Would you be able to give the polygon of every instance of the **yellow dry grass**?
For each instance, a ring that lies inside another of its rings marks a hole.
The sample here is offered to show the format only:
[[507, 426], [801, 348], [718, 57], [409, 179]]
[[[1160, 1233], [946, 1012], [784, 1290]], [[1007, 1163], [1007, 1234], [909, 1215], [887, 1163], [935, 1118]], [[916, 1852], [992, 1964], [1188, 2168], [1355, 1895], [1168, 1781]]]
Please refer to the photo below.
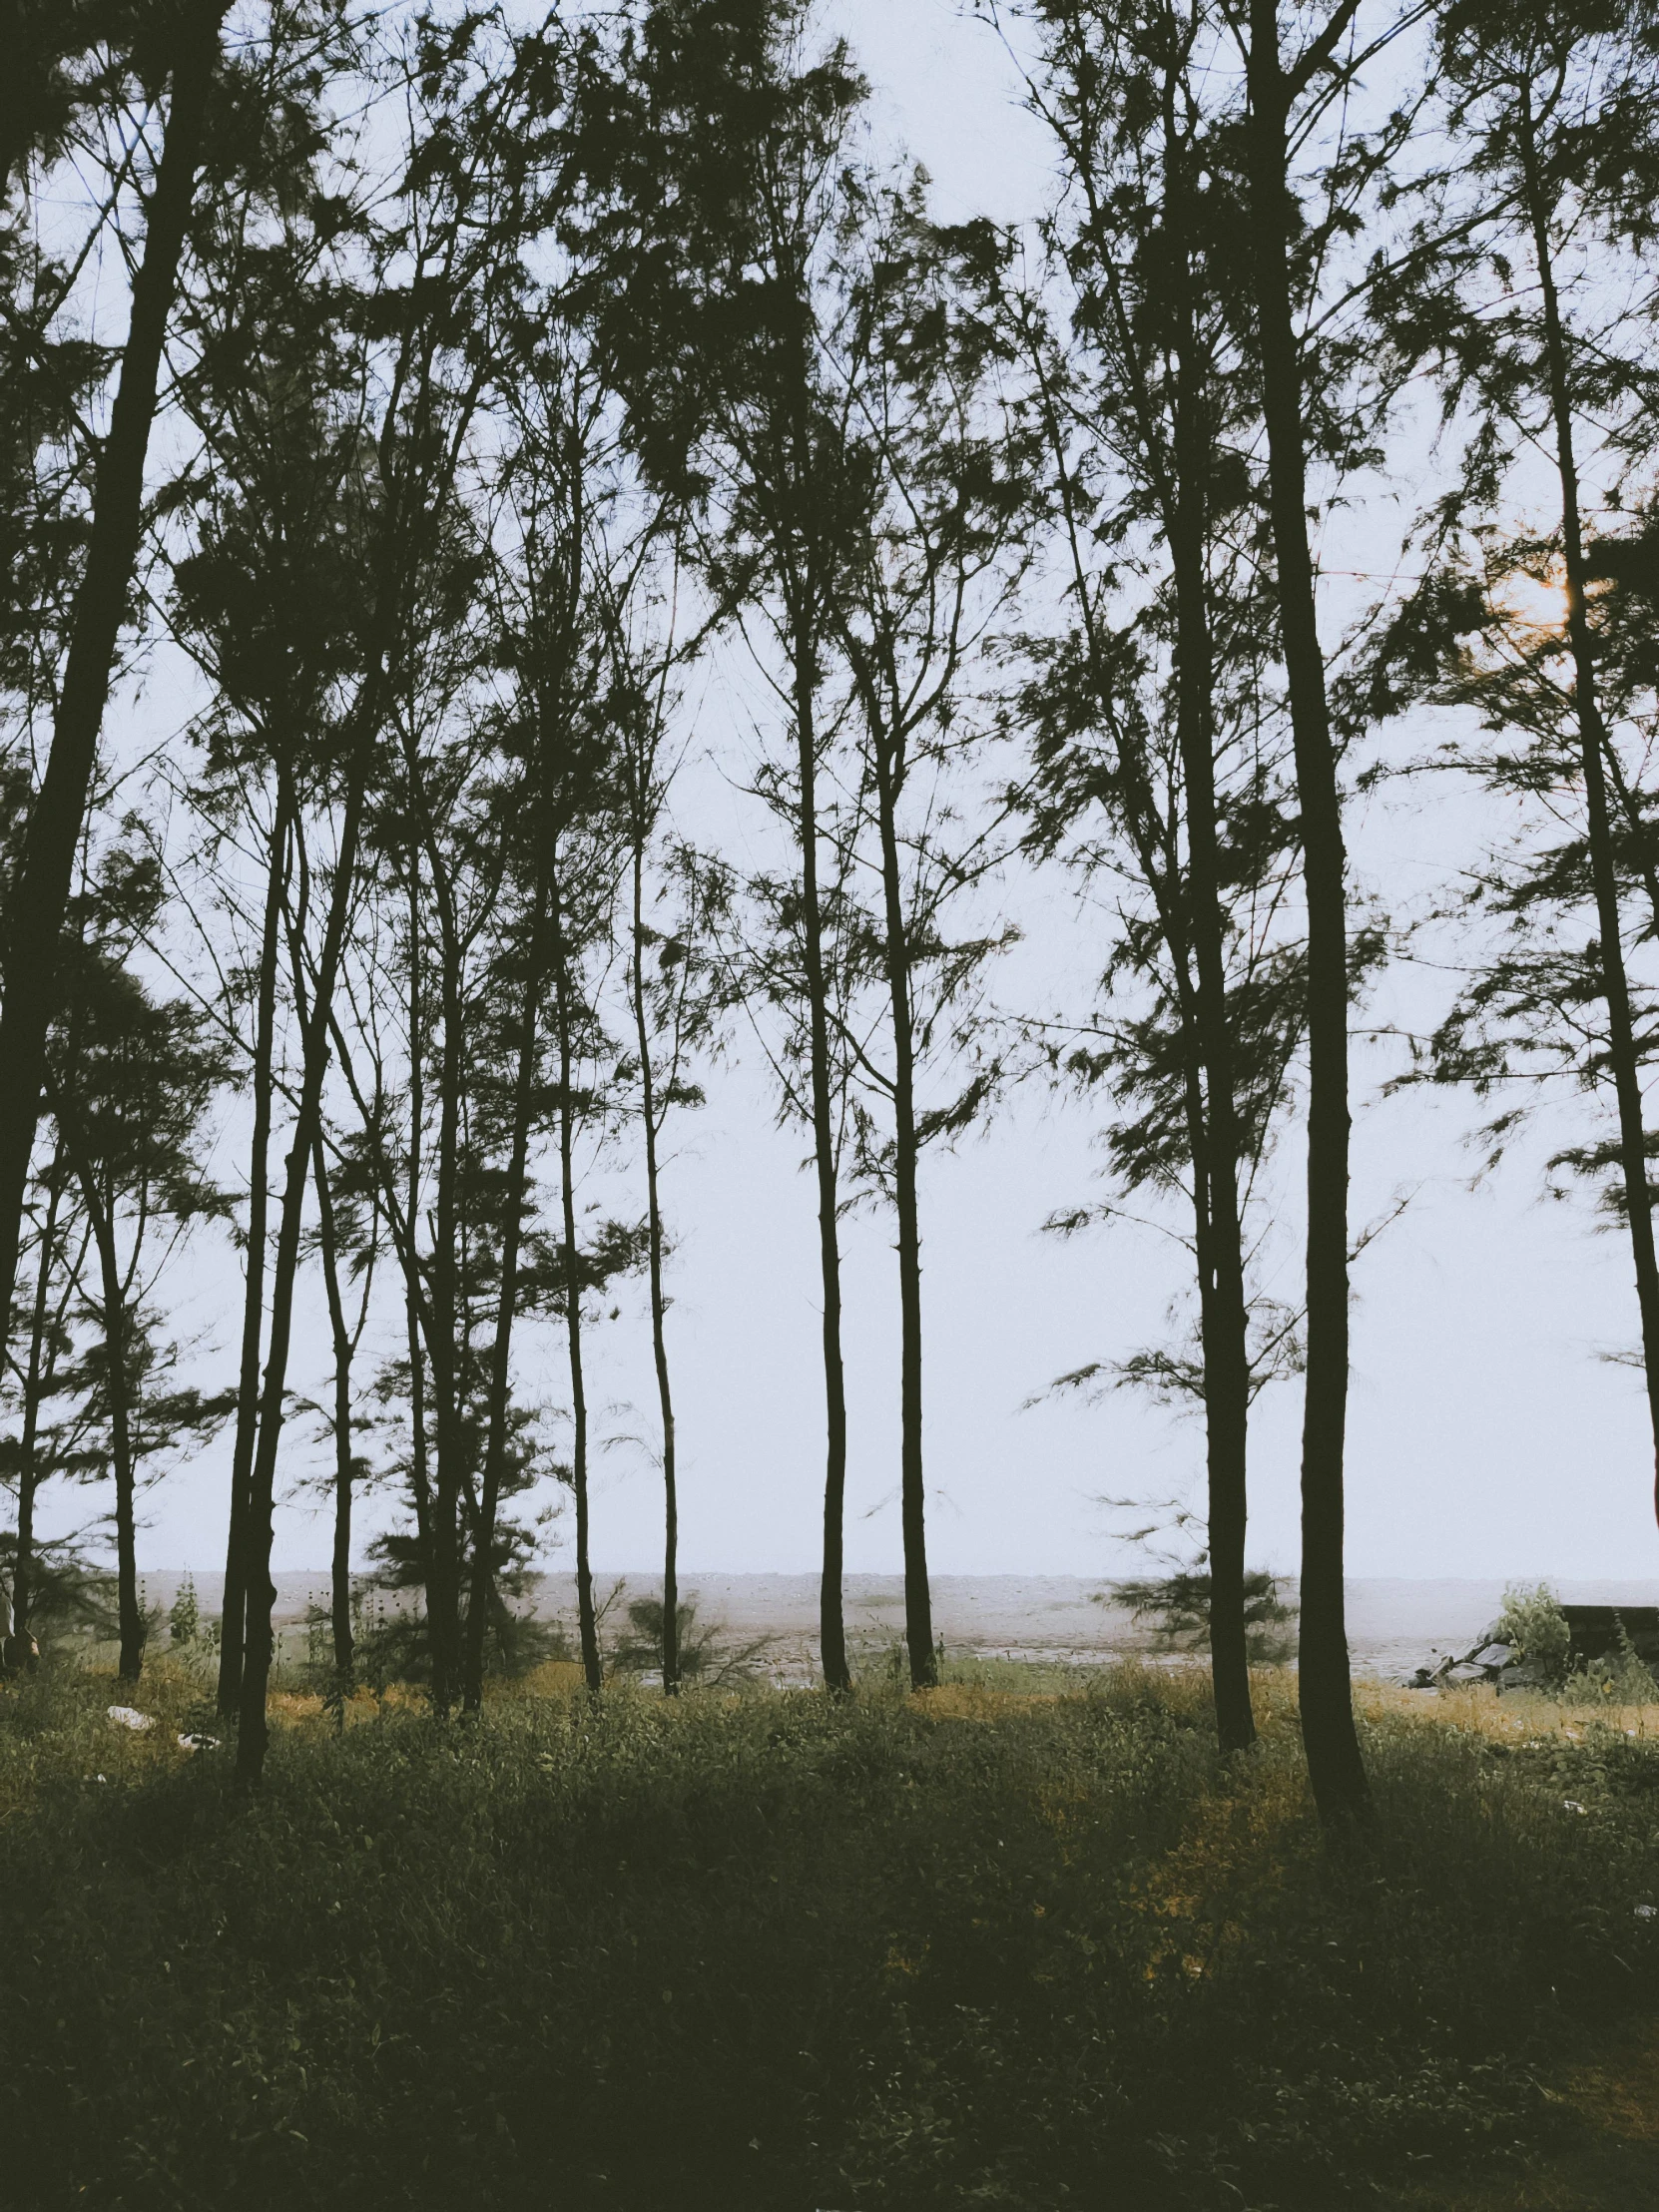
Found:
[[1634, 1738], [1659, 1741], [1659, 1703], [1631, 1704], [1580, 1698], [1564, 1701], [1528, 1693], [1501, 1697], [1485, 1683], [1442, 1689], [1436, 1695], [1370, 1682], [1357, 1684], [1357, 1705], [1363, 1716], [1372, 1720], [1406, 1720], [1477, 1733], [1497, 1742], [1524, 1743], [1557, 1734], [1568, 1741], [1582, 1741], [1590, 1728], [1614, 1728]]

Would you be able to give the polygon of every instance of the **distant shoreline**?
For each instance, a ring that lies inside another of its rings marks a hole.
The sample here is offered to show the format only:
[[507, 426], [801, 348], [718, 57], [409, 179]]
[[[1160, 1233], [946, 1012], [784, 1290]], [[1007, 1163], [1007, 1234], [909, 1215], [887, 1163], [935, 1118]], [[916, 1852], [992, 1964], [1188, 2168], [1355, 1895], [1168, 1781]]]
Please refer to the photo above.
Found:
[[[1095, 1597], [1112, 1586], [1104, 1576], [937, 1575], [931, 1581], [936, 1629], [949, 1651], [1096, 1663], [1152, 1649], [1152, 1638], [1125, 1610]], [[1546, 1571], [1525, 1576], [1481, 1578], [1351, 1578], [1347, 1584], [1351, 1649], [1357, 1669], [1386, 1675], [1414, 1666], [1431, 1653], [1466, 1647], [1496, 1614], [1509, 1581], [1549, 1581], [1566, 1602], [1636, 1606], [1659, 1603], [1659, 1577], [1622, 1579], [1548, 1575]], [[740, 1638], [776, 1637], [782, 1651], [806, 1659], [817, 1642], [819, 1580], [816, 1574], [684, 1572], [681, 1593], [708, 1622], [722, 1624]], [[902, 1576], [848, 1574], [843, 1585], [848, 1632], [865, 1650], [896, 1641], [902, 1629]], [[276, 1573], [276, 1622], [292, 1624], [327, 1597], [328, 1570]], [[561, 1569], [538, 1576], [537, 1613], [575, 1619], [574, 1573]], [[149, 1569], [142, 1574], [147, 1602], [166, 1612], [186, 1578], [184, 1569]], [[596, 1574], [601, 1600], [620, 1582], [629, 1596], [660, 1593], [660, 1571]], [[210, 1615], [221, 1606], [223, 1574], [206, 1572], [192, 1575], [201, 1609]], [[1288, 1576], [1283, 1588], [1294, 1597], [1297, 1579]]]

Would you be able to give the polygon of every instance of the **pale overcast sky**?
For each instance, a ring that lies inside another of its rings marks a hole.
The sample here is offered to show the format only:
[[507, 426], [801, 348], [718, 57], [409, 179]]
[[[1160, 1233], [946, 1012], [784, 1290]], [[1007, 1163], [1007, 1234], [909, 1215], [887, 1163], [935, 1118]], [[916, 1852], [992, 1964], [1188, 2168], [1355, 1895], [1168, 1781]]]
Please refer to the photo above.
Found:
[[[1584, 1209], [1542, 1197], [1543, 1138], [1472, 1195], [1461, 1140], [1475, 1113], [1464, 1098], [1370, 1100], [1392, 1059], [1366, 1058], [1355, 1147], [1355, 1220], [1377, 1217], [1406, 1190], [1412, 1201], [1357, 1271], [1349, 1550], [1355, 1575], [1659, 1575], [1645, 1414], [1636, 1375], [1600, 1356], [1635, 1338], [1634, 1295], [1623, 1241], [1596, 1232]], [[932, 1162], [924, 1192], [927, 1421], [932, 1561], [938, 1572], [1113, 1573], [1134, 1564], [1111, 1540], [1101, 1496], [1197, 1494], [1201, 1433], [1130, 1396], [1021, 1408], [1057, 1374], [1156, 1338], [1183, 1259], [1158, 1230], [1125, 1226], [1062, 1245], [1038, 1233], [1043, 1217], [1095, 1190], [1090, 1112], [1031, 1093], [958, 1158]], [[685, 1124], [665, 1193], [679, 1234], [671, 1324], [683, 1465], [683, 1556], [688, 1570], [806, 1570], [817, 1562], [823, 1451], [813, 1183], [799, 1171], [802, 1137], [775, 1130], [760, 1071], [746, 1067], [714, 1081], [709, 1109]], [[876, 124], [926, 163], [942, 214], [1027, 217], [1048, 189], [1046, 145], [1012, 103], [1013, 74], [993, 39], [943, 0], [840, 0], [827, 20], [844, 22], [877, 92]], [[855, 1571], [898, 1569], [895, 1283], [888, 1225], [863, 1217], [848, 1226], [847, 1353], [853, 1415], [847, 1558]], [[1410, 806], [1373, 803], [1354, 827], [1358, 865], [1401, 901], [1423, 898], [1466, 854], [1477, 820], [1470, 807], [1412, 794]], [[219, 1448], [151, 1494], [140, 1554], [148, 1566], [216, 1567], [223, 1555], [226, 1453]], [[1259, 1404], [1253, 1451], [1253, 1560], [1295, 1566], [1299, 1390], [1280, 1384]], [[595, 1562], [604, 1570], [647, 1570], [660, 1551], [660, 1501], [654, 1473], [626, 1442], [600, 1457], [594, 1512]], [[655, 1399], [637, 1311], [599, 1339], [596, 1395], [611, 1433], [649, 1428]], [[1041, 991], [1045, 959], [1088, 962], [1063, 880], [1016, 893], [1028, 937], [1018, 973]], [[193, 1265], [192, 1325], [220, 1330], [230, 1365], [237, 1280], [232, 1262], [205, 1241]], [[278, 1516], [276, 1565], [320, 1569], [328, 1553], [327, 1527], [297, 1500]], [[1445, 979], [1421, 970], [1390, 979], [1377, 1013], [1419, 1025], [1434, 1015]], [[314, 1311], [301, 1350], [300, 1387], [321, 1388], [327, 1349]], [[548, 1395], [559, 1395], [559, 1345], [547, 1339]], [[1281, 1172], [1300, 1173], [1301, 1132], [1291, 1134]], [[719, 701], [705, 701], [705, 735], [716, 735]]]

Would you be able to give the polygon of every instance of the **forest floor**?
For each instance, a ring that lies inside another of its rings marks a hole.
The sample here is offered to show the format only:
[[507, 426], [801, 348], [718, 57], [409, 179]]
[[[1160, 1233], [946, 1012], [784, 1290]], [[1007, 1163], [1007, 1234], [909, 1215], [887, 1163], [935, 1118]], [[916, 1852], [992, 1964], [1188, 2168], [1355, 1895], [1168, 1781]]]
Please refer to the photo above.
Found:
[[[20, 2212], [76, 2207], [423, 2208], [462, 2202], [473, 2212], [944, 2212], [944, 2207], [1283, 2212], [1652, 2212], [1659, 2192], [1659, 1708], [1589, 1710], [1515, 1698], [1362, 1693], [1377, 1819], [1363, 1845], [1334, 1852], [1317, 1830], [1301, 1766], [1292, 1679], [1262, 1676], [1258, 1751], [1220, 1761], [1199, 1672], [1096, 1668], [1082, 1691], [1010, 1666], [970, 1666], [920, 1698], [874, 1683], [840, 1707], [810, 1691], [660, 1699], [625, 1685], [592, 1707], [566, 1666], [494, 1690], [480, 1723], [434, 1723], [411, 1692], [356, 1699], [341, 1717], [297, 1684], [282, 1694], [267, 1783], [252, 1800], [235, 1789], [228, 1750], [188, 1752], [179, 1737], [214, 1724], [204, 1676], [165, 1658], [134, 1692], [66, 1667], [0, 1690], [0, 2200]], [[136, 1705], [155, 1725], [132, 1732], [108, 1718], [111, 1703]]]

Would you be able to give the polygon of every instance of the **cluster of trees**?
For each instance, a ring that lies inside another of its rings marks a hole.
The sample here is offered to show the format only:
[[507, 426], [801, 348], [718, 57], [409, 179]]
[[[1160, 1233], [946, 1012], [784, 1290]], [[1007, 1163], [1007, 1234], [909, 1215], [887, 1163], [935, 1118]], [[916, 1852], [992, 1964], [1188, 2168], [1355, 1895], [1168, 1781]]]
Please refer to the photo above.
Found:
[[[794, 0], [635, 0], [609, 11], [258, 0], [14, 0], [4, 115], [0, 422], [5, 958], [0, 1027], [0, 1298], [8, 1312], [11, 1626], [20, 1641], [68, 1551], [36, 1530], [46, 1479], [113, 1482], [124, 1675], [143, 1661], [134, 1536], [138, 1485], [225, 1423], [234, 1441], [219, 1695], [258, 1776], [273, 1648], [271, 1554], [296, 1296], [314, 1280], [330, 1326], [335, 1668], [350, 1679], [352, 1498], [372, 1466], [408, 1503], [384, 1568], [418, 1593], [434, 1704], [472, 1706], [536, 1537], [514, 1506], [551, 1464], [573, 1494], [581, 1658], [598, 1689], [585, 1359], [622, 1277], [644, 1281], [651, 1320], [667, 1541], [659, 1637], [666, 1690], [682, 1679], [665, 1134], [742, 1018], [809, 1148], [820, 1231], [825, 1398], [823, 1675], [844, 1691], [841, 1220], [858, 1199], [889, 1207], [896, 1229], [906, 1652], [916, 1685], [934, 1679], [923, 1484], [922, 1164], [1035, 1071], [1107, 1101], [1115, 1176], [1186, 1209], [1195, 1331], [1110, 1371], [1199, 1406], [1207, 1440], [1209, 1631], [1222, 1745], [1252, 1741], [1246, 1474], [1252, 1401], [1273, 1375], [1304, 1377], [1301, 1710], [1313, 1783], [1328, 1819], [1364, 1808], [1343, 1609], [1351, 1012], [1398, 936], [1345, 852], [1351, 795], [1385, 769], [1453, 772], [1493, 798], [1491, 848], [1468, 859], [1465, 985], [1405, 1072], [1491, 1096], [1493, 1145], [1550, 1089], [1583, 1094], [1583, 1135], [1557, 1165], [1591, 1183], [1629, 1236], [1659, 1468], [1659, 1288], [1642, 1092], [1653, 1022], [1641, 968], [1659, 913], [1647, 743], [1654, 724], [1654, 30], [1629, 0], [1331, 0], [1283, 18], [1271, 0], [986, 0], [1052, 146], [1056, 194], [1030, 234], [933, 220], [924, 179], [876, 145], [855, 60]], [[742, 684], [763, 702], [743, 774], [779, 858], [760, 870], [700, 845], [674, 808], [694, 686]], [[1070, 869], [1096, 937], [1088, 1007], [991, 1008], [1010, 870]], [[230, 1233], [246, 1264], [238, 1369], [219, 1396], [183, 1386], [168, 1266], [191, 1237]], [[1262, 1290], [1271, 1154], [1295, 1119], [1306, 1134], [1305, 1295], [1289, 1309]], [[149, 749], [105, 730], [110, 696], [154, 655], [193, 670], [192, 717]], [[1429, 487], [1371, 590], [1321, 567], [1357, 514], [1374, 545], [1408, 467]], [[569, 1414], [553, 1458], [528, 1372], [558, 1343]], [[580, 1193], [601, 1153], [634, 1177], [639, 1204], [601, 1220]]]

